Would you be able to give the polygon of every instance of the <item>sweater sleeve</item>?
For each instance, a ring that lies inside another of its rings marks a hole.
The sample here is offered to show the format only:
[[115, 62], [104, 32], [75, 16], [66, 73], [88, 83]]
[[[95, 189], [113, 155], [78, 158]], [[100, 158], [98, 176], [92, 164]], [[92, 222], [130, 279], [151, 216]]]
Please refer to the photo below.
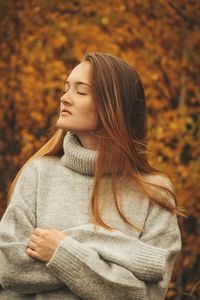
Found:
[[29, 257], [25, 252], [29, 238], [36, 224], [35, 210], [37, 193], [37, 172], [35, 167], [31, 163], [23, 170], [18, 180], [10, 203], [0, 222], [0, 284], [3, 289], [8, 289], [23, 293], [32, 293], [55, 290], [63, 286], [64, 286], [46, 267], [45, 263], [43, 263]]
[[139, 239], [128, 236], [117, 230], [111, 232], [101, 227], [98, 231], [93, 230], [92, 225], [86, 225], [75, 228], [68, 231], [68, 235], [57, 248], [53, 256], [47, 266], [60, 280], [74, 291], [78, 295], [84, 299], [98, 300], [99, 299], [128, 299], [159, 300], [164, 299], [167, 291], [176, 255], [180, 251], [181, 245], [180, 233], [176, 216], [157, 205], [150, 205], [149, 213], [146, 219], [144, 230]]

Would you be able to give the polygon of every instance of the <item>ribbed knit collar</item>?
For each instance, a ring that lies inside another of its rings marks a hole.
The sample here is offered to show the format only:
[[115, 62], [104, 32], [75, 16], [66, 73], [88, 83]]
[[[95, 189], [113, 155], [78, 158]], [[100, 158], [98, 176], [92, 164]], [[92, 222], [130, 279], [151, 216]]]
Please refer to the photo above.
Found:
[[85, 147], [81, 146], [80, 142], [76, 136], [72, 133], [68, 131], [65, 136], [63, 142], [63, 147], [64, 153], [62, 157], [61, 158], [61, 164], [74, 171], [82, 174], [91, 176], [94, 175], [95, 171], [95, 164], [97, 155], [97, 151], [92, 150], [84, 148]]

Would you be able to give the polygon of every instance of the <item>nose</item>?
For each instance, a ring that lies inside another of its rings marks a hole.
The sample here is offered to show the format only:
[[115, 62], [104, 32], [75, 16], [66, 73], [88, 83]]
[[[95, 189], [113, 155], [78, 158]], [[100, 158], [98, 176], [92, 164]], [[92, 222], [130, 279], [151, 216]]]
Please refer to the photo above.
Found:
[[68, 104], [68, 105], [72, 104], [72, 100], [70, 96], [69, 97], [68, 92], [65, 93], [61, 96], [60, 100], [62, 104]]

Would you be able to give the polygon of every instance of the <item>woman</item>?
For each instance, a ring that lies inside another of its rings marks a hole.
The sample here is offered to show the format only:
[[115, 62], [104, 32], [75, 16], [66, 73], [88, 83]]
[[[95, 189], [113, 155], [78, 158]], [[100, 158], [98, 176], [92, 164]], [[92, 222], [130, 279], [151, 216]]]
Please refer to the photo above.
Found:
[[151, 166], [147, 157], [147, 129], [144, 92], [140, 78], [134, 69], [123, 60], [108, 54], [91, 53], [86, 55], [82, 62], [72, 70], [66, 82], [65, 89], [61, 99], [60, 113], [57, 123], [57, 132], [25, 165], [14, 181], [11, 191], [11, 201], [0, 223], [0, 283], [2, 287], [0, 299], [114, 299], [146, 299], [159, 300], [165, 297], [176, 257], [181, 248], [181, 240], [176, 213], [181, 214], [175, 205], [175, 198], [169, 178]]

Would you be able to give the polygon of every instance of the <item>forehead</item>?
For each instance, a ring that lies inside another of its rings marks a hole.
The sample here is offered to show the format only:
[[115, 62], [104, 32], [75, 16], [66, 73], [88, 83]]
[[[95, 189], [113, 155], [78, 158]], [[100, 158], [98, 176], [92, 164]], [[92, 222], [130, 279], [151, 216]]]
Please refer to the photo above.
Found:
[[71, 72], [68, 77], [68, 80], [73, 81], [81, 81], [83, 80], [89, 83], [91, 79], [91, 66], [89, 62], [85, 61], [83, 62], [82, 62], [74, 68]]

